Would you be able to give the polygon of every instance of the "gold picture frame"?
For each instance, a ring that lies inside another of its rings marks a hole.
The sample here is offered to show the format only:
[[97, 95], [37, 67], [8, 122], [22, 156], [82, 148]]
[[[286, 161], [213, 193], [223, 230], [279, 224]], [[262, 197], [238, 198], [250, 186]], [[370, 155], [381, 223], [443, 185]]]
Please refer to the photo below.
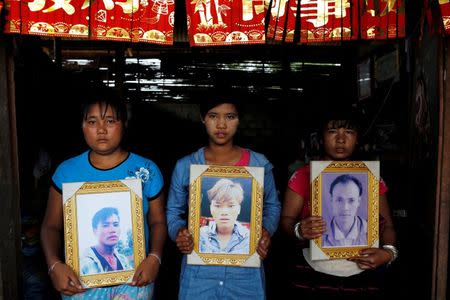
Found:
[[[140, 179], [124, 179], [126, 180], [91, 182], [63, 183], [63, 209], [64, 227], [65, 261], [68, 266], [72, 268], [85, 288], [115, 285], [131, 282], [136, 269], [145, 257], [145, 241], [142, 196], [142, 185]], [[115, 259], [116, 270], [110, 270], [104, 263], [106, 261], [97, 249], [101, 249], [105, 245], [112, 248]], [[114, 228], [108, 231], [107, 226]], [[107, 231], [102, 231], [103, 227]]]
[[[264, 168], [258, 167], [245, 167], [206, 165], [191, 165], [190, 172], [189, 205], [188, 227], [194, 241], [194, 251], [187, 256], [187, 263], [198, 265], [223, 265], [247, 267], [259, 267], [261, 263], [260, 258], [256, 251], [257, 244], [261, 236], [262, 228], [262, 215], [264, 188]], [[239, 212], [232, 217], [226, 216], [217, 219], [211, 210], [212, 202], [208, 197], [208, 193], [218, 182], [233, 182], [234, 186], [238, 185], [242, 188], [243, 196], [238, 208]], [[219, 231], [219, 227], [223, 228], [223, 222], [233, 225], [233, 234], [225, 248], [216, 247], [215, 233]]]
[[[325, 220], [327, 228], [325, 234], [318, 238], [310, 240], [310, 260], [344, 259], [358, 255], [362, 249], [374, 247], [378, 247], [379, 241], [379, 161], [311, 161], [311, 205], [312, 215], [321, 217]], [[339, 193], [339, 189], [345, 193], [351, 193], [347, 195]], [[347, 224], [348, 231], [341, 230]], [[345, 199], [349, 199], [347, 203]]]

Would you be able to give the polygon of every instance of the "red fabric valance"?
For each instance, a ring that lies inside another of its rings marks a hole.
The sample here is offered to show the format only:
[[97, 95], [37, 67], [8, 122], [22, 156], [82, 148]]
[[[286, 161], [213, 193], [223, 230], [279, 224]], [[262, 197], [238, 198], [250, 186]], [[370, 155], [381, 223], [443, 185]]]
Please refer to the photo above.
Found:
[[16, 33], [77, 38], [88, 38], [100, 40], [113, 40], [139, 42], [139, 41], [162, 44], [172, 44], [173, 40], [174, 0], [127, 0], [123, 1], [105, 0], [37, 0], [28, 1], [24, 0], [6, 0], [8, 13], [6, 18], [5, 31], [9, 33]]
[[299, 43], [320, 42], [362, 39], [375, 39], [400, 38], [405, 36], [405, 13], [404, 0], [281, 0], [273, 0], [270, 15], [267, 38], [277, 41], [293, 42], [297, 34]]
[[[231, 45], [244, 44], [263, 44], [268, 40], [276, 42], [286, 42], [311, 43], [363, 39], [380, 39], [401, 38], [405, 36], [405, 0], [218, 0], [186, 0], [188, 31], [191, 46]], [[174, 14], [175, 0], [6, 0], [7, 14], [5, 32], [78, 38], [171, 44], [173, 40]], [[266, 33], [265, 26], [266, 15], [269, 22]], [[450, 0], [439, 0], [448, 3]]]
[[266, 12], [264, 0], [187, 0], [188, 28], [191, 45], [199, 46], [220, 45], [247, 44], [260, 44], [265, 42], [265, 36], [264, 19]]
[[443, 23], [446, 34], [450, 34], [450, 0], [439, 0], [440, 7], [442, 18]]

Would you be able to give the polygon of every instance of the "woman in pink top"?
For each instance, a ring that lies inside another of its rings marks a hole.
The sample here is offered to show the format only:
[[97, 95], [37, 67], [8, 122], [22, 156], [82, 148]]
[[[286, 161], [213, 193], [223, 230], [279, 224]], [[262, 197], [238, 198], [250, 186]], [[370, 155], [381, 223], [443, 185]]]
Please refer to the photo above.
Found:
[[[396, 259], [398, 253], [395, 247], [396, 241], [396, 234], [393, 224], [389, 207], [386, 196], [387, 186], [380, 180], [379, 196], [380, 220], [380, 248], [368, 248], [361, 251], [359, 256], [348, 259], [357, 265], [360, 270], [372, 270], [348, 277], [340, 277], [315, 271], [306, 262], [300, 253], [296, 259], [296, 265], [290, 279], [296, 296], [304, 295], [313, 296], [325, 296], [329, 299], [362, 299], [367, 296], [378, 295], [381, 290], [377, 268], [385, 265]], [[300, 247], [305, 247], [307, 241], [322, 236], [326, 231], [327, 227], [322, 217], [311, 215], [310, 192], [310, 166], [307, 165], [298, 169], [289, 180], [285, 195], [280, 224], [284, 232], [297, 241]], [[353, 115], [334, 115], [324, 120], [322, 130], [323, 152], [322, 159], [334, 161], [351, 160], [357, 144], [358, 132], [356, 123], [353, 119]]]

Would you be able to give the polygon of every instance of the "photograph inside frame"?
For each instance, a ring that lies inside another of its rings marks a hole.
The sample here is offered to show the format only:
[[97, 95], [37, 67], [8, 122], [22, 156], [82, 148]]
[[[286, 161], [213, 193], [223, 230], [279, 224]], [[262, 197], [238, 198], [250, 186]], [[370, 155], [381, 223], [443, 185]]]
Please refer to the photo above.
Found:
[[140, 180], [135, 179], [113, 181], [63, 183], [63, 204], [65, 235], [65, 250], [66, 264], [74, 270], [84, 287], [88, 288], [106, 286], [126, 283], [131, 281], [136, 268], [145, 257], [145, 247], [143, 225], [142, 188]]
[[312, 161], [311, 165], [312, 215], [322, 216], [326, 224], [326, 231], [322, 236], [310, 241], [310, 254], [311, 260], [343, 259], [359, 255], [360, 250], [371, 247], [378, 247], [379, 239], [379, 161]]
[[189, 228], [194, 240], [194, 251], [187, 258], [187, 264], [206, 265], [226, 265], [248, 267], [259, 267], [261, 262], [256, 250], [257, 242], [261, 236], [262, 224], [262, 214], [264, 169], [259, 167], [246, 167], [206, 165], [191, 165], [190, 173]]

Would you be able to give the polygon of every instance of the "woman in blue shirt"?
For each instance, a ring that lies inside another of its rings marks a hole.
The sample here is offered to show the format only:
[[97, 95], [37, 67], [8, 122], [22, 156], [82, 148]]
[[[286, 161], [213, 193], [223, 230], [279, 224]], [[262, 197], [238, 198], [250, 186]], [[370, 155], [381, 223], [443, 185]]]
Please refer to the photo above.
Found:
[[[215, 97], [204, 101], [200, 107], [201, 117], [209, 138], [209, 142], [207, 146], [178, 160], [172, 175], [168, 198], [167, 211], [167, 218], [169, 235], [183, 254], [190, 254], [193, 250], [193, 239], [187, 228], [186, 212], [188, 208], [190, 164], [231, 165], [264, 167], [265, 171], [264, 181], [263, 226], [262, 235], [257, 246], [257, 252], [262, 259], [266, 258], [270, 245], [270, 238], [277, 228], [280, 214], [280, 206], [272, 172], [273, 165], [261, 154], [240, 147], [234, 144], [233, 140], [239, 124], [239, 112], [236, 103], [228, 98]], [[227, 266], [210, 266], [186, 265], [186, 256], [183, 256], [180, 282], [179, 299], [265, 299], [265, 287], [263, 267], [257, 268], [231, 267]]]
[[[87, 299], [91, 300], [124, 299], [151, 299], [155, 280], [159, 271], [163, 247], [166, 235], [166, 225], [164, 209], [163, 188], [163, 178], [161, 172], [154, 162], [124, 149], [121, 146], [127, 120], [127, 112], [125, 103], [103, 88], [97, 88], [86, 93], [86, 100], [83, 106], [81, 123], [84, 137], [89, 149], [81, 154], [65, 161], [59, 165], [53, 176], [46, 211], [41, 230], [41, 237], [43, 249], [49, 269], [49, 275], [55, 288], [65, 300], [74, 300]], [[128, 178], [141, 178], [143, 197], [144, 227], [147, 257], [137, 266], [131, 283], [98, 288], [84, 289], [77, 275], [69, 266], [63, 263], [63, 259], [60, 255], [62, 243], [63, 219], [62, 184], [68, 182], [103, 181], [125, 179]]]

